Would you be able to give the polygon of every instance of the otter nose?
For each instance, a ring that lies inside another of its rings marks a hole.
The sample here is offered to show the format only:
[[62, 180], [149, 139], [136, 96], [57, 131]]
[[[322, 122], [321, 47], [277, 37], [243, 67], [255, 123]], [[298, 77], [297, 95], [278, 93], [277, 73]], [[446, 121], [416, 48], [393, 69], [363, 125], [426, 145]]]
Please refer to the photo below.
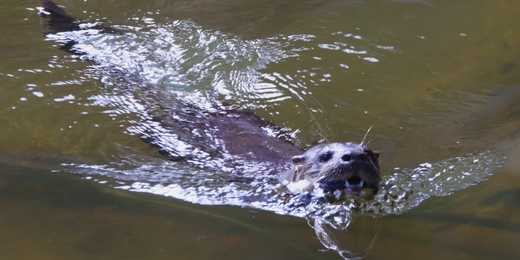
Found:
[[341, 158], [341, 160], [345, 162], [349, 162], [349, 161], [357, 159], [358, 160], [363, 160], [363, 161], [367, 159], [367, 155], [364, 153], [352, 153], [348, 152], [350, 153], [345, 153]]
[[347, 162], [351, 160], [352, 158], [351, 154], [349, 153], [345, 154], [340, 158], [344, 161]]

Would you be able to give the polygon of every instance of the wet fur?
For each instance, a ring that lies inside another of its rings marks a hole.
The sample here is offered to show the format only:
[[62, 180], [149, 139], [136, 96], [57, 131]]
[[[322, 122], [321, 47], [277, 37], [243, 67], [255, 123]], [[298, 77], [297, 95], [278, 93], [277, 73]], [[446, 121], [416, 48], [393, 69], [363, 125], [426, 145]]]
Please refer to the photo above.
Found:
[[[363, 184], [359, 188], [367, 187], [377, 191], [380, 181], [381, 183], [379, 160], [378, 162], [379, 152], [374, 152], [367, 146], [354, 143], [331, 143], [316, 146], [310, 149], [302, 155], [295, 156], [291, 159], [294, 165], [293, 169], [280, 175], [279, 179], [281, 182], [286, 181], [295, 182], [307, 180], [312, 182], [325, 189], [334, 190], [329, 184], [333, 184], [339, 186], [344, 186], [344, 181], [349, 181], [349, 185], [359, 185], [363, 180]], [[312, 189], [311, 188], [304, 187], [304, 189]]]
[[[157, 122], [180, 140], [204, 152], [203, 155], [190, 154], [177, 150], [174, 143], [163, 142], [162, 133], [143, 133], [142, 140], [157, 148], [162, 155], [171, 160], [183, 160], [201, 167], [219, 171], [224, 167], [240, 170], [232, 172], [243, 177], [248, 167], [255, 166], [251, 176], [279, 174], [280, 182], [296, 182], [307, 179], [321, 187], [326, 189], [329, 183], [334, 184], [340, 182], [362, 180], [368, 188], [376, 190], [380, 182], [378, 158], [379, 154], [366, 146], [353, 143], [335, 143], [318, 145], [302, 154], [302, 150], [291, 143], [283, 131], [271, 123], [262, 120], [254, 114], [246, 111], [231, 109], [227, 110], [220, 107], [215, 107], [215, 112], [203, 111], [192, 104], [186, 103], [173, 94], [156, 86], [151, 86], [145, 82], [141, 82], [143, 91], [150, 91], [161, 104], [170, 104], [169, 107], [160, 106], [162, 114], [154, 117]], [[61, 8], [49, 0], [41, 0], [45, 13], [41, 15], [48, 19], [48, 25], [54, 32], [80, 30], [78, 21], [70, 16]], [[76, 52], [73, 48], [74, 42], [61, 47], [70, 52]], [[268, 127], [279, 134], [273, 137], [263, 129]], [[108, 33], [115, 32], [108, 27], [99, 26], [99, 30]], [[328, 156], [326, 152], [330, 154], [331, 158], [324, 160]], [[122, 73], [122, 77], [132, 77]], [[211, 164], [212, 160], [220, 163]], [[195, 136], [194, 131], [201, 134]], [[215, 145], [221, 142], [225, 145]]]

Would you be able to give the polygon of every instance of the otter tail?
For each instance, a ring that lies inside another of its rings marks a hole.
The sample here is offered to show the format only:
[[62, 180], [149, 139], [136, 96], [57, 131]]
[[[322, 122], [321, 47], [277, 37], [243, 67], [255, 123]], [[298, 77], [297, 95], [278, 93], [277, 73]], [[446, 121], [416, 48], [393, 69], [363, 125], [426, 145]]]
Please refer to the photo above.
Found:
[[48, 19], [48, 25], [54, 32], [79, 30], [79, 24], [76, 19], [66, 13], [63, 8], [60, 7], [50, 0], [41, 0], [43, 8], [42, 12], [39, 14], [43, 17]]
[[49, 16], [54, 17], [65, 17], [72, 18], [68, 15], [67, 15], [63, 8], [60, 7], [50, 0], [41, 0], [43, 6], [45, 11], [49, 13]]
[[[108, 27], [103, 26], [101, 23], [88, 24], [83, 24], [83, 26], [80, 26], [82, 22], [79, 20], [67, 14], [64, 9], [57, 5], [51, 0], [41, 0], [43, 8], [40, 12], [40, 14], [42, 17], [47, 19], [47, 25], [50, 30], [44, 34], [52, 34], [62, 32], [77, 31], [87, 29], [93, 29], [98, 30], [102, 33], [115, 34], [122, 34], [122, 32], [116, 28]], [[72, 47], [78, 43], [72, 40], [61, 44], [60, 49], [75, 54], [83, 54]]]

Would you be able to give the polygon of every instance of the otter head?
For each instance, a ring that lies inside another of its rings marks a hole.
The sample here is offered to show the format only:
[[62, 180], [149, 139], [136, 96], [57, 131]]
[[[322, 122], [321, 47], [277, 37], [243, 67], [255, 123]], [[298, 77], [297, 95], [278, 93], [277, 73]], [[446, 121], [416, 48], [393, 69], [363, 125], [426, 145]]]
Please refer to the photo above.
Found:
[[294, 165], [293, 169], [281, 175], [280, 179], [288, 188], [292, 192], [297, 191], [304, 192], [311, 191], [317, 188], [322, 189], [325, 194], [333, 194], [338, 199], [346, 194], [351, 194], [364, 197], [362, 190], [369, 189], [373, 194], [377, 193], [378, 187], [381, 180], [379, 164], [378, 160], [379, 156], [379, 152], [375, 152], [366, 146], [350, 142], [345, 143], [334, 143], [318, 145], [310, 149], [303, 154], [292, 157], [292, 161]]

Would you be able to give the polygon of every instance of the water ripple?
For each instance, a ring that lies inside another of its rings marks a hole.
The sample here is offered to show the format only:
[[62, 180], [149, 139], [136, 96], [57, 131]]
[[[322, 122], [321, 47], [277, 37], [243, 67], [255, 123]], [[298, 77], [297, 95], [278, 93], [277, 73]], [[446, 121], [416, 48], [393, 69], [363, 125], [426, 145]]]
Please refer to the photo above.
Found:
[[[497, 168], [501, 167], [505, 160], [500, 151], [489, 151], [483, 153], [466, 155], [434, 163], [425, 163], [413, 169], [396, 169], [392, 175], [383, 176], [384, 183], [388, 187], [382, 189], [372, 201], [360, 201], [354, 198], [335, 204], [324, 203], [317, 201], [304, 205], [300, 203], [298, 197], [294, 197], [289, 201], [281, 194], [277, 192], [278, 185], [274, 180], [264, 179], [253, 179], [246, 182], [229, 181], [229, 177], [202, 170], [185, 169], [182, 165], [157, 160], [144, 164], [136, 159], [127, 159], [134, 166], [123, 170], [118, 166], [70, 164], [66, 165], [70, 172], [91, 176], [105, 176], [115, 180], [110, 183], [114, 188], [137, 192], [150, 193], [179, 199], [199, 204], [210, 205], [232, 205], [259, 209], [274, 212], [280, 214], [317, 219], [339, 230], [345, 230], [350, 223], [352, 213], [359, 212], [376, 216], [384, 216], [390, 214], [401, 214], [412, 209], [428, 198], [433, 197], [447, 196], [458, 190], [467, 188], [489, 178]], [[106, 179], [96, 179], [104, 183]]]
[[[213, 108], [213, 100], [206, 97], [215, 93], [230, 99], [239, 96], [259, 98], [274, 102], [293, 97], [308, 102], [311, 97], [308, 83], [316, 85], [331, 79], [331, 74], [322, 67], [296, 70], [296, 74], [268, 73], [259, 72], [267, 65], [291, 58], [300, 58], [297, 52], [310, 51], [317, 47], [368, 62], [378, 62], [383, 55], [374, 50], [394, 51], [392, 46], [353, 47], [349, 41], [367, 41], [362, 36], [338, 32], [332, 43], [317, 43], [316, 36], [305, 34], [272, 37], [267, 39], [247, 40], [217, 31], [206, 30], [189, 21], [176, 21], [171, 24], [162, 26], [151, 23], [149, 28], [121, 27], [123, 34], [102, 34], [97, 30], [90, 29], [48, 35], [48, 40], [64, 43], [74, 40], [76, 51], [84, 53], [80, 58], [95, 62], [94, 68], [104, 73], [102, 82], [114, 88], [114, 94], [91, 96], [92, 105], [108, 108], [104, 111], [113, 118], [127, 114], [135, 115], [136, 119], [125, 128], [128, 133], [138, 135], [151, 131], [160, 137], [160, 142], [176, 146], [176, 151], [185, 155], [196, 154], [201, 159], [206, 155], [194, 145], [163, 129], [151, 119], [154, 111], [160, 108], [160, 97], [146, 98], [145, 82], [156, 84], [177, 92], [182, 100], [203, 111]], [[267, 178], [252, 179], [240, 182], [229, 177], [229, 169], [224, 169], [220, 172], [208, 172], [189, 165], [150, 158], [134, 158], [129, 154], [120, 161], [101, 165], [89, 164], [66, 164], [69, 172], [81, 174], [104, 183], [108, 177], [113, 187], [136, 192], [144, 192], [177, 198], [195, 203], [214, 205], [232, 205], [255, 208], [295, 216], [322, 219], [337, 229], [344, 229], [350, 222], [351, 213], [355, 211], [376, 215], [399, 214], [409, 210], [431, 196], [446, 196], [457, 190], [473, 185], [488, 178], [493, 170], [503, 165], [503, 157], [497, 151], [488, 151], [429, 164], [424, 164], [414, 169], [396, 169], [394, 174], [385, 177], [386, 187], [371, 202], [360, 202], [353, 199], [339, 204], [323, 204], [317, 201], [303, 207], [296, 197], [288, 200], [277, 192], [276, 182]], [[265, 170], [263, 165], [245, 164], [241, 166], [259, 172]], [[116, 90], [121, 77], [131, 78], [123, 83], [130, 86]], [[341, 63], [342, 68], [349, 69], [356, 64]], [[311, 111], [320, 112], [319, 108], [308, 107]], [[285, 94], [280, 90], [286, 90], [290, 95]], [[234, 158], [220, 158], [225, 161]], [[216, 167], [223, 165], [216, 161]]]

